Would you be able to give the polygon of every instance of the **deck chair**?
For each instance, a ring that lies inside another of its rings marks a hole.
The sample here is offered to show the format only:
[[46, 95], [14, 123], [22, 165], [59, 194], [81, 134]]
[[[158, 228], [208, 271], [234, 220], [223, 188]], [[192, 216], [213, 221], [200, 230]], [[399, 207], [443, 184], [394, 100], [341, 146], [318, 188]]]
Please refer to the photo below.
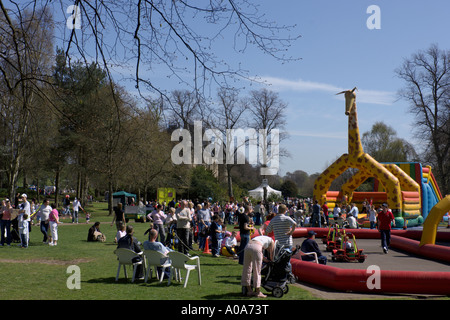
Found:
[[[144, 282], [146, 283], [148, 280], [149, 273], [150, 275], [150, 280], [152, 277], [152, 267], [155, 267], [156, 278], [158, 279], [160, 283], [161, 283], [164, 277], [164, 272], [166, 268], [171, 268], [171, 262], [166, 260], [167, 261], [162, 264], [161, 265], [161, 260], [166, 258], [168, 257], [159, 252], [154, 250], [144, 250], [144, 253], [146, 257], [147, 261], [147, 271], [146, 273]], [[157, 267], [161, 267], [162, 271], [160, 277], [158, 274]]]
[[[133, 267], [133, 271], [132, 282], [134, 282], [136, 275], [137, 266], [139, 265], [143, 265], [144, 267], [144, 273], [145, 271], [145, 261], [141, 256], [141, 255], [129, 249], [121, 248], [117, 248], [114, 252], [116, 255], [119, 262], [115, 281], [117, 282], [120, 274], [120, 270], [123, 265], [125, 277], [126, 280], [127, 278], [127, 273], [126, 266], [128, 265], [132, 265]], [[137, 262], [138, 259], [136, 258], [142, 258], [138, 261]]]
[[[181, 280], [181, 270], [187, 270], [186, 278], [184, 284], [185, 289], [189, 278], [190, 271], [197, 269], [198, 273], [198, 281], [201, 286], [201, 280], [200, 261], [198, 256], [193, 257], [189, 257], [186, 255], [175, 251], [167, 253], [172, 262], [171, 275], [170, 274], [168, 285], [170, 285], [172, 279], [174, 274]], [[188, 264], [186, 262], [192, 262], [196, 260], [196, 265]]]

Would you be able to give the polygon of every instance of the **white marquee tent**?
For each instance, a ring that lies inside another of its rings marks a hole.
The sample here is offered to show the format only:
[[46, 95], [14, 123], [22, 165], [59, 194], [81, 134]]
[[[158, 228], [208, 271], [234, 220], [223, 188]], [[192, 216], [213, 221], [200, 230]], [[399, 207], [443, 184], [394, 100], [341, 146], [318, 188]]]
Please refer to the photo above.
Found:
[[264, 195], [264, 187], [268, 188], [267, 189], [267, 196], [269, 196], [271, 194], [275, 194], [281, 197], [282, 196], [282, 192], [274, 189], [270, 187], [267, 183], [267, 180], [263, 181], [263, 182], [260, 186], [255, 189], [249, 191], [249, 196], [255, 199], [263, 199]]

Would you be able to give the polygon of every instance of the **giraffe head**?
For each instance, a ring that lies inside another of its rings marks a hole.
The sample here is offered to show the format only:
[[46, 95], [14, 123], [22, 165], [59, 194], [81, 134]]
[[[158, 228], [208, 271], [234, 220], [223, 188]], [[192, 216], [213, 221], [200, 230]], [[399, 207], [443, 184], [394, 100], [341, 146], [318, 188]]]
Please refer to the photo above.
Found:
[[351, 90], [350, 90], [343, 91], [337, 94], [345, 94], [346, 107], [345, 114], [348, 116], [350, 113], [354, 105], [356, 99], [355, 90], [357, 89], [356, 87]]

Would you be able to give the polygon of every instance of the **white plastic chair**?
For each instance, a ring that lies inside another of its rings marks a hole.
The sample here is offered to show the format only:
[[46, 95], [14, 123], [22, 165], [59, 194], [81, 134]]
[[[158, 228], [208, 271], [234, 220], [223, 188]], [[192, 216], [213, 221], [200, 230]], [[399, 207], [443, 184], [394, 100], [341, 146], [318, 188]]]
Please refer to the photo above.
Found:
[[315, 252], [306, 252], [306, 253], [301, 251], [300, 249], [299, 251], [300, 259], [301, 257], [302, 256], [308, 255], [312, 255], [314, 256], [314, 260], [312, 260], [316, 263], [320, 263], [318, 261], [317, 253]]
[[[159, 281], [161, 283], [164, 277], [164, 272], [166, 268], [171, 268], [171, 262], [166, 260], [163, 265], [162, 263], [161, 265], [161, 260], [167, 258], [168, 257], [159, 252], [154, 250], [144, 250], [144, 253], [146, 257], [147, 261], [147, 270], [144, 282], [146, 283], [148, 280], [149, 272], [150, 274], [150, 280], [152, 277], [152, 271], [151, 267], [154, 266], [155, 268], [156, 277]], [[156, 267], [161, 267], [162, 269], [161, 275], [159, 277]]]
[[[120, 270], [123, 265], [125, 277], [126, 280], [127, 278], [127, 273], [126, 266], [128, 265], [132, 265], [133, 267], [133, 271], [132, 282], [134, 282], [136, 275], [137, 266], [139, 265], [143, 265], [144, 267], [144, 272], [145, 270], [145, 263], [143, 257], [137, 253], [129, 249], [121, 248], [117, 248], [114, 252], [116, 255], [119, 262], [117, 273], [115, 281], [117, 282], [120, 274]], [[142, 259], [139, 261], [133, 262], [134, 259], [138, 257]]]
[[[172, 265], [171, 272], [169, 279], [168, 285], [170, 285], [173, 274], [174, 271], [180, 280], [181, 278], [181, 270], [186, 270], [187, 272], [184, 284], [185, 289], [189, 278], [190, 271], [197, 269], [198, 273], [198, 281], [201, 286], [201, 277], [200, 264], [200, 260], [198, 256], [193, 257], [189, 257], [179, 252], [174, 251], [167, 254], [171, 260]], [[192, 262], [194, 261], [197, 263], [194, 265], [186, 263], [188, 262]]]

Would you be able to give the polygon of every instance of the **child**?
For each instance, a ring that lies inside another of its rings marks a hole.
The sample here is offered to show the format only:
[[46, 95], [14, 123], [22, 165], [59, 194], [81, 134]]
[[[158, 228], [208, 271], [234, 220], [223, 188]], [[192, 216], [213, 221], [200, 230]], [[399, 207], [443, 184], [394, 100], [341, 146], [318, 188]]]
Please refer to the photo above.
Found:
[[308, 213], [305, 218], [304, 222], [304, 226], [310, 226], [311, 216], [311, 215], [312, 214]]
[[28, 247], [29, 229], [29, 222], [27, 221], [28, 217], [29, 216], [25, 213], [21, 213], [19, 216], [19, 233], [21, 241], [21, 245], [19, 245], [23, 248], [27, 248]]
[[345, 236], [344, 239], [344, 249], [349, 252], [352, 252], [352, 245], [351, 241], [350, 241], [348, 236]]
[[370, 229], [374, 229], [376, 226], [376, 211], [373, 205], [369, 205], [369, 215]]
[[236, 231], [232, 231], [231, 236], [225, 238], [224, 241], [224, 246], [223, 246], [229, 254], [235, 258], [239, 257], [237, 256], [235, 247], [237, 246], [237, 242], [236, 237], [237, 233]]
[[222, 231], [222, 220], [218, 215], [214, 215], [213, 217], [213, 221], [211, 224], [210, 230], [211, 240], [211, 246], [212, 256], [215, 257], [219, 257], [220, 250], [220, 246], [222, 241], [222, 233], [225, 231]]
[[121, 222], [115, 238], [114, 241], [116, 243], [117, 243], [119, 239], [126, 235], [126, 228], [125, 224]]
[[58, 211], [56, 208], [56, 204], [52, 203], [51, 206], [52, 210], [49, 216], [49, 225], [51, 233], [51, 239], [49, 239], [49, 245], [52, 246], [56, 246], [57, 244], [58, 236], [58, 232], [59, 216]]
[[339, 212], [338, 214], [338, 218], [336, 223], [337, 223], [340, 228], [343, 228], [344, 224], [344, 220], [342, 214], [342, 212]]
[[87, 225], [90, 221], [90, 217], [91, 217], [90, 213], [86, 213], [86, 223]]

